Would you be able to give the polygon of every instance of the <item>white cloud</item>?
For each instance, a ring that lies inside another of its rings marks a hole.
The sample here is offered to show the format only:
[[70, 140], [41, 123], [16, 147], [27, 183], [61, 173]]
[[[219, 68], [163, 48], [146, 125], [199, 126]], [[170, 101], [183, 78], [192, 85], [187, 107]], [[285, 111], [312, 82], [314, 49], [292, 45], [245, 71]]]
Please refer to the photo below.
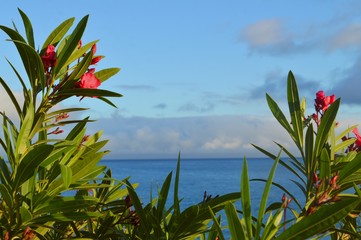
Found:
[[217, 137], [207, 142], [202, 147], [206, 150], [222, 149], [227, 150], [227, 149], [232, 150], [240, 149], [242, 146], [242, 140], [240, 139], [235, 138], [231, 139], [223, 138], [217, 138]]
[[263, 20], [255, 23], [248, 26], [243, 33], [243, 36], [248, 43], [253, 47], [261, 47], [273, 45], [278, 44], [286, 40], [286, 38], [281, 21], [277, 19], [270, 19], [268, 20]]
[[104, 137], [110, 140], [106, 148], [112, 151], [108, 157], [113, 159], [138, 157], [142, 158], [151, 157], [175, 157], [180, 151], [184, 157], [215, 157], [219, 156], [230, 157], [243, 157], [245, 154], [247, 157], [264, 156], [254, 148], [249, 146], [251, 142], [276, 154], [279, 151], [273, 142], [273, 140], [290, 147], [290, 152], [295, 150], [290, 142], [290, 138], [274, 119], [270, 117], [263, 117], [241, 116], [231, 115], [233, 116], [216, 116], [196, 117], [174, 118], [152, 118], [138, 117], [126, 118], [119, 116], [113, 116], [113, 118], [101, 119], [95, 123], [89, 124], [88, 130], [93, 132], [103, 128], [105, 135]]

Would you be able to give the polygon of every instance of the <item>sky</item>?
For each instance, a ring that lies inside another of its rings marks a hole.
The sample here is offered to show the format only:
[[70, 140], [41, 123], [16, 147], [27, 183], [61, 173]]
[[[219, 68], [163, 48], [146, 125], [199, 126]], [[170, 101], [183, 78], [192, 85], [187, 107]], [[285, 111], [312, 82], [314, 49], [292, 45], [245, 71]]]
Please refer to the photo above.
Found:
[[[278, 150], [273, 141], [281, 143], [291, 151], [295, 150], [289, 137], [272, 116], [265, 99], [266, 92], [287, 112], [286, 97], [286, 82], [290, 69], [296, 77], [301, 97], [307, 97], [307, 114], [313, 114], [313, 100], [318, 90], [324, 90], [327, 96], [333, 94], [342, 99], [339, 115], [340, 129], [361, 122], [361, 100], [359, 79], [361, 75], [361, 1], [340, 0], [273, 1], [258, 0], [248, 1], [235, 0], [219, 1], [214, 0], [148, 1], [103, 0], [99, 1], [13, 1], [3, 2], [0, 12], [0, 25], [12, 26], [12, 21], [22, 30], [22, 23], [17, 7], [25, 12], [33, 23], [36, 45], [41, 46], [50, 32], [64, 20], [75, 16], [76, 22], [89, 13], [89, 20], [82, 42], [98, 40], [97, 53], [106, 56], [97, 66], [97, 70], [112, 67], [121, 67], [121, 72], [99, 87], [122, 93], [124, 97], [112, 100], [118, 107], [113, 108], [95, 99], [86, 98], [80, 102], [77, 98], [69, 101], [64, 105], [91, 108], [86, 114], [97, 121], [88, 125], [87, 130], [90, 134], [102, 129], [104, 138], [110, 140], [106, 148], [110, 150], [109, 159], [176, 158], [179, 152], [183, 158], [244, 157], [256, 157], [263, 156], [250, 143], [256, 144], [276, 154]], [[15, 93], [21, 88], [11, 80], [14, 76], [5, 58], [22, 67], [16, 52], [4, 33], [0, 33], [0, 76], [10, 83]], [[4, 99], [4, 91], [0, 89], [1, 108], [11, 113], [11, 108]]]

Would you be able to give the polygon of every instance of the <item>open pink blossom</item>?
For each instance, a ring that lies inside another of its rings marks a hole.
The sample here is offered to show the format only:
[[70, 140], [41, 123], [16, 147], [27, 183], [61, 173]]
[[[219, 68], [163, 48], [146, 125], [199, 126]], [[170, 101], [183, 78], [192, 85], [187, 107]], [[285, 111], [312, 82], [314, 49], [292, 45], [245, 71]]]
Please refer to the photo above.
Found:
[[327, 96], [325, 95], [324, 91], [321, 90], [316, 93], [315, 106], [316, 111], [319, 112], [322, 110], [324, 113], [332, 103], [335, 102], [335, 95]]
[[100, 80], [97, 78], [96, 77], [94, 74], [95, 69], [93, 68], [91, 69], [90, 69], [85, 73], [81, 76], [80, 80], [78, 83], [78, 87], [81, 88], [95, 89], [99, 87], [101, 84]]

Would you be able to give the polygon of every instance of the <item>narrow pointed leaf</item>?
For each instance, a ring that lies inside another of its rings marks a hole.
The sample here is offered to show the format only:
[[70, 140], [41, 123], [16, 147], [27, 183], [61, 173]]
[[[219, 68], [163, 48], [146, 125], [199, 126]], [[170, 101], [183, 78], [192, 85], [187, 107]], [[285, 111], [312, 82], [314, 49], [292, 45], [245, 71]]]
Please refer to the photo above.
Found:
[[243, 215], [246, 226], [247, 235], [250, 239], [253, 236], [252, 231], [252, 218], [251, 203], [250, 188], [249, 183], [248, 170], [247, 161], [245, 157], [244, 156], [243, 165], [241, 179], [241, 199]]
[[251, 236], [247, 236], [244, 231], [241, 222], [241, 220], [239, 219], [237, 211], [235, 207], [232, 203], [228, 203], [225, 207], [225, 211], [227, 218], [228, 226], [231, 236], [232, 240], [239, 240], [250, 239], [253, 237]]
[[122, 95], [118, 93], [106, 90], [96, 89], [88, 89], [82, 88], [84, 89], [78, 88], [76, 89], [68, 89], [60, 90], [57, 95], [58, 96], [80, 96], [95, 97], [99, 96], [108, 97], [121, 97]]
[[256, 236], [259, 236], [261, 231], [262, 226], [264, 217], [269, 194], [273, 180], [273, 178], [275, 174], [276, 168], [278, 164], [281, 152], [281, 150], [273, 165], [269, 174], [264, 190], [262, 196], [258, 213], [258, 216], [256, 230]]
[[72, 181], [72, 172], [71, 168], [63, 164], [60, 164], [61, 174], [64, 184], [65, 188], [68, 188], [70, 185]]
[[302, 151], [303, 141], [303, 122], [301, 110], [297, 84], [292, 72], [290, 70], [288, 77], [287, 92], [289, 109], [291, 117], [293, 130], [294, 134], [295, 142]]
[[41, 49], [41, 54], [42, 56], [45, 52], [48, 46], [48, 45], [52, 45], [56, 46], [60, 40], [64, 37], [66, 33], [70, 28], [72, 25], [74, 21], [74, 18], [70, 18], [61, 23], [59, 26], [54, 29], [52, 33], [48, 36]]
[[30, 103], [28, 108], [23, 122], [22, 123], [19, 133], [17, 137], [16, 147], [15, 151], [16, 157], [16, 161], [20, 156], [26, 152], [29, 144], [30, 138], [30, 134], [32, 129], [34, 118], [34, 111], [32, 103]]
[[53, 70], [53, 76], [57, 76], [57, 75], [61, 69], [62, 69], [74, 50], [78, 45], [80, 41], [86, 26], [88, 18], [88, 16], [83, 17], [76, 27], [65, 44], [63, 48], [59, 54], [55, 68]]
[[120, 68], [106, 68], [108, 69], [104, 69], [99, 71], [94, 74], [101, 82], [103, 82], [116, 74], [120, 71]]
[[44, 159], [50, 154], [54, 147], [51, 145], [42, 145], [33, 149], [26, 154], [21, 161], [17, 169], [13, 185], [13, 190], [16, 191], [19, 186], [31, 177], [33, 176], [35, 171]]
[[21, 10], [18, 7], [18, 10], [22, 18], [24, 25], [28, 42], [28, 43], [31, 47], [35, 49], [34, 37], [33, 34], [33, 29], [30, 21], [26, 14]]
[[180, 170], [180, 154], [179, 152], [178, 157], [176, 172], [174, 188], [174, 200], [173, 198], [174, 204], [174, 212], [173, 214], [176, 218], [180, 213], [180, 203], [178, 195], [179, 184]]
[[136, 212], [139, 217], [140, 223], [140, 228], [142, 228], [144, 234], [145, 232], [146, 236], [149, 236], [150, 230], [149, 228], [147, 219], [146, 214], [143, 209], [142, 205], [139, 198], [131, 184], [126, 180], [125, 180], [127, 187], [131, 200]]
[[321, 151], [328, 138], [330, 129], [331, 129], [336, 117], [337, 113], [340, 103], [340, 99], [338, 99], [333, 103], [332, 103], [323, 116], [319, 127], [318, 128], [317, 134], [315, 142], [314, 153], [313, 157], [315, 158], [313, 159], [317, 159], [321, 153]]
[[294, 131], [292, 129], [288, 121], [283, 113], [275, 101], [267, 94], [266, 93], [266, 97], [268, 105], [272, 113], [279, 123], [281, 124], [294, 140], [295, 141]]

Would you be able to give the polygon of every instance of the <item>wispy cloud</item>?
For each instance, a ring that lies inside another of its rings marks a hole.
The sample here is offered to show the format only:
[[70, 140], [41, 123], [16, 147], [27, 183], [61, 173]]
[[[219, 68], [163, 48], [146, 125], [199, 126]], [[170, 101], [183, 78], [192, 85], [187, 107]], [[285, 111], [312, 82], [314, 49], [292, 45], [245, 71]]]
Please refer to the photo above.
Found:
[[167, 108], [167, 104], [164, 103], [160, 103], [155, 105], [152, 107], [158, 109], [163, 109]]
[[179, 111], [188, 112], [192, 112], [201, 113], [210, 112], [213, 110], [214, 110], [215, 105], [213, 103], [207, 102], [202, 105], [193, 103], [187, 103], [178, 108]]
[[322, 22], [318, 22], [310, 24], [305, 24], [300, 28], [292, 27], [291, 23], [285, 24], [286, 21], [279, 19], [263, 19], [249, 25], [241, 30], [240, 41], [247, 45], [251, 53], [256, 52], [264, 54], [281, 56], [283, 55], [308, 53], [312, 51], [321, 51], [325, 53], [342, 49], [355, 47], [360, 49], [361, 45], [361, 21], [352, 19], [352, 16], [336, 15]]
[[287, 31], [283, 21], [279, 19], [265, 19], [267, 20], [262, 20], [248, 26], [242, 30], [240, 40], [248, 45], [251, 52], [256, 52], [267, 53], [273, 55], [287, 54], [297, 52], [303, 50], [308, 45], [304, 42], [300, 44], [300, 41], [295, 41], [294, 33]]

